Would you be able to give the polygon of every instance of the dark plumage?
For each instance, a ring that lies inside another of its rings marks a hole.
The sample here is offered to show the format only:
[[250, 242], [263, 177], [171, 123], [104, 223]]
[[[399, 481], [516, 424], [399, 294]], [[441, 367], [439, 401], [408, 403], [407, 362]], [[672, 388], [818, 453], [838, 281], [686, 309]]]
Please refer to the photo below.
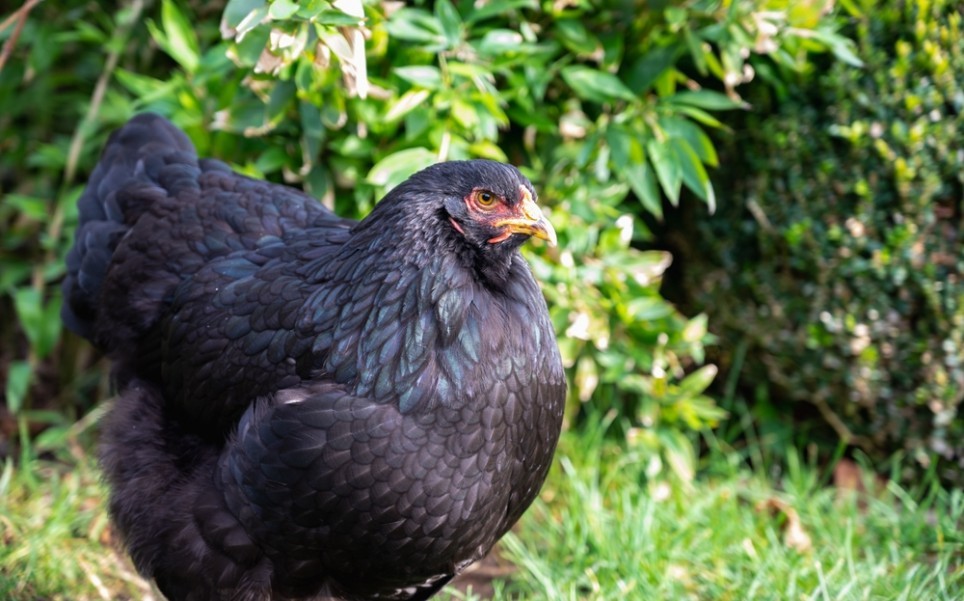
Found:
[[537, 208], [531, 184], [513, 167], [490, 161], [449, 162], [429, 167], [391, 191], [361, 223], [339, 218], [311, 198], [290, 188], [242, 177], [218, 161], [199, 160], [185, 135], [157, 115], [140, 115], [112, 136], [79, 204], [80, 221], [64, 284], [64, 323], [105, 351], [113, 361], [118, 398], [103, 428], [102, 461], [111, 489], [110, 510], [137, 565], [172, 600], [251, 599], [427, 599], [470, 563], [482, 557], [524, 512], [544, 480], [559, 434], [565, 394], [564, 374], [545, 302], [517, 248], [533, 234], [554, 242], [554, 233]]

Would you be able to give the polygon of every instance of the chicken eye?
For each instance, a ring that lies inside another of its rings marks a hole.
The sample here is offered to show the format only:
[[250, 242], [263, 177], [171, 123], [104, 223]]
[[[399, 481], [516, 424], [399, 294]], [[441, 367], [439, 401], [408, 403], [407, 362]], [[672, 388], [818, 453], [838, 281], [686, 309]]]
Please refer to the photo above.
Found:
[[479, 191], [476, 195], [476, 199], [479, 205], [486, 207], [490, 207], [495, 204], [496, 200], [496, 196], [492, 193], [488, 191]]

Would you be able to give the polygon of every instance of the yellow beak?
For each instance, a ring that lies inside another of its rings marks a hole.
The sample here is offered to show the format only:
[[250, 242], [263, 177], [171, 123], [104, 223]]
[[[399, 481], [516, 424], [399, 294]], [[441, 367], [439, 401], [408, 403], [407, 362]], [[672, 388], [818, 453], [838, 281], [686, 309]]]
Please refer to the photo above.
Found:
[[541, 210], [534, 201], [530, 192], [525, 186], [520, 186], [523, 199], [520, 207], [521, 216], [503, 219], [495, 222], [494, 226], [507, 228], [507, 232], [530, 235], [544, 240], [551, 246], [556, 246], [557, 238], [553, 227], [543, 214]]

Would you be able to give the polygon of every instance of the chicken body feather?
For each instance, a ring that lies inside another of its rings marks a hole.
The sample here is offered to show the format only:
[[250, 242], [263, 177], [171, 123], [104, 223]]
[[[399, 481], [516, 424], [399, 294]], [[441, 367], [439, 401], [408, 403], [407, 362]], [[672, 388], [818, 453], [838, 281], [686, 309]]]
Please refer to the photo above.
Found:
[[64, 284], [64, 322], [112, 357], [118, 399], [105, 424], [101, 458], [111, 490], [110, 511], [139, 569], [155, 579], [169, 599], [426, 599], [490, 548], [527, 509], [545, 478], [559, 434], [565, 394], [564, 373], [543, 297], [517, 249], [541, 223], [494, 231], [500, 222], [471, 202], [480, 188], [495, 191], [507, 210], [531, 217], [532, 186], [512, 167], [484, 160], [435, 165], [396, 187], [361, 223], [340, 218], [306, 195], [289, 188], [240, 176], [218, 161], [198, 160], [186, 136], [157, 115], [140, 115], [113, 135], [79, 202], [80, 221]]

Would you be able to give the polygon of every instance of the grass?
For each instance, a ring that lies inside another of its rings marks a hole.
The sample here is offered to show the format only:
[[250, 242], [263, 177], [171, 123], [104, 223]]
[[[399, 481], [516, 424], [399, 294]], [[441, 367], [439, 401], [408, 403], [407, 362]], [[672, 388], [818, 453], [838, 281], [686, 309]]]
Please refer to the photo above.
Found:
[[92, 456], [73, 440], [56, 459], [41, 459], [28, 450], [22, 453], [16, 465], [8, 458], [0, 475], [0, 599], [19, 600], [96, 600], [151, 599], [151, 591], [113, 541], [104, 502], [106, 496]]
[[[54, 599], [97, 598], [99, 590], [114, 591], [126, 589], [122, 571], [113, 559], [113, 553], [100, 543], [106, 524], [103, 513], [95, 508], [98, 497], [93, 491], [97, 488], [83, 474], [57, 473], [54, 468], [35, 466], [34, 478], [42, 478], [43, 490], [30, 486], [11, 491], [9, 486], [11, 470], [8, 464], [2, 493], [4, 497], [0, 530], [4, 549], [0, 553], [0, 599]], [[100, 597], [110, 598], [112, 592]]]
[[695, 483], [646, 482], [646, 459], [604, 441], [598, 432], [564, 437], [558, 465], [539, 503], [531, 510], [518, 531], [504, 542], [508, 558], [520, 567], [520, 576], [511, 582], [508, 590], [523, 599], [582, 600], [608, 599], [725, 600], [764, 599], [787, 600], [964, 600], [964, 492], [945, 490], [932, 481], [912, 491], [890, 483], [871, 495], [826, 486], [816, 469], [789, 457], [787, 475], [775, 484], [759, 472], [744, 467], [740, 454], [715, 450]]
[[[827, 486], [819, 470], [790, 456], [780, 481], [769, 480], [762, 471], [745, 467], [742, 454], [716, 446], [693, 484], [646, 479], [646, 458], [604, 439], [602, 425], [590, 432], [565, 434], [556, 466], [542, 495], [513, 534], [502, 542], [502, 555], [518, 567], [508, 581], [494, 581], [495, 599], [546, 600], [727, 600], [764, 599], [809, 601], [854, 600], [964, 600], [964, 491], [946, 490], [930, 480], [910, 490], [889, 482], [869, 495]], [[69, 437], [63, 451], [55, 459], [41, 459], [26, 452], [17, 464], [7, 461], [0, 479], [0, 598], [15, 600], [160, 599], [138, 576], [113, 541], [104, 508], [104, 492], [88, 448]], [[479, 601], [482, 597], [470, 592], [448, 594], [450, 600]]]

